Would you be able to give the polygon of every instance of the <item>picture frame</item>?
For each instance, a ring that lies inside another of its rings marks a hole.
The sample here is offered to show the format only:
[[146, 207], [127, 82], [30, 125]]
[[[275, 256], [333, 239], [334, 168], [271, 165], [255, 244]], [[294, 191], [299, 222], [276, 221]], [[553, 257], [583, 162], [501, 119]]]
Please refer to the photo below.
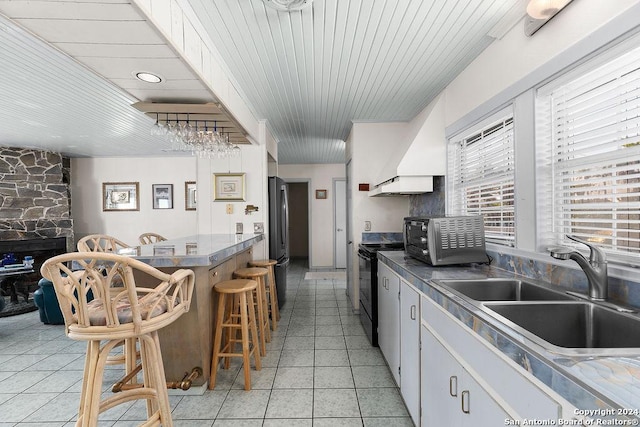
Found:
[[315, 190], [315, 198], [318, 199], [327, 199], [327, 190], [325, 189], [317, 189], [319, 190]]
[[185, 184], [185, 210], [190, 211], [196, 211], [197, 195], [197, 189], [195, 181], [186, 181]]
[[104, 182], [102, 185], [102, 193], [103, 211], [139, 211], [139, 182]]
[[153, 209], [173, 209], [173, 184], [152, 184], [153, 205]]
[[220, 174], [214, 174], [214, 201], [245, 201], [245, 173], [222, 173]]

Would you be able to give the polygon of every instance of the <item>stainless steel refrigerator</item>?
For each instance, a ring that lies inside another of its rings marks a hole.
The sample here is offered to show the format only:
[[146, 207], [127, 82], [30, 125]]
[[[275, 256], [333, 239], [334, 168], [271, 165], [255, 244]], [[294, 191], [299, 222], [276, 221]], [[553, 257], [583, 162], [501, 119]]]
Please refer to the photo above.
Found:
[[283, 306], [286, 301], [286, 284], [287, 269], [289, 262], [289, 232], [288, 187], [285, 181], [278, 177], [269, 177], [268, 194], [269, 192], [269, 258], [277, 261], [275, 268], [275, 278], [276, 282], [279, 306]]

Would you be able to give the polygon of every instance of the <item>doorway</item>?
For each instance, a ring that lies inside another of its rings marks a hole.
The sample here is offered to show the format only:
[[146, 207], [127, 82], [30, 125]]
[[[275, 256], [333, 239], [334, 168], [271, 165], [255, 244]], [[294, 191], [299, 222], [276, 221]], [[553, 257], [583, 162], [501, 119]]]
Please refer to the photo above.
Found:
[[290, 258], [293, 260], [306, 261], [308, 266], [309, 256], [309, 182], [287, 182], [288, 186], [289, 206], [290, 217], [289, 222], [289, 232], [290, 240], [289, 245]]

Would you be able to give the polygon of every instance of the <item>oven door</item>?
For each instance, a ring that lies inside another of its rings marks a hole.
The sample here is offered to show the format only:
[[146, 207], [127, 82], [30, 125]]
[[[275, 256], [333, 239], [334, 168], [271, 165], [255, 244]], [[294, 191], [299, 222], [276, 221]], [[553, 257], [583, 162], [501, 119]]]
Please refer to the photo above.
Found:
[[369, 254], [361, 250], [358, 251], [359, 263], [359, 285], [360, 283], [359, 292], [361, 306], [366, 310], [368, 318], [371, 318], [371, 310], [372, 304], [371, 295], [372, 265], [372, 261]]
[[360, 319], [363, 327], [369, 340], [373, 346], [378, 346], [377, 335], [377, 259], [371, 257], [371, 254], [359, 250], [358, 254], [359, 258], [359, 269], [360, 287], [359, 291], [360, 307]]

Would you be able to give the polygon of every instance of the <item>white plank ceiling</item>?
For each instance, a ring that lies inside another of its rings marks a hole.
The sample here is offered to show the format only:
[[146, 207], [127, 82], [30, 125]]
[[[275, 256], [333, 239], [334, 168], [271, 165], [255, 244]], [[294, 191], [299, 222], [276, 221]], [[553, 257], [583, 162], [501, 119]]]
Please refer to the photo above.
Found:
[[[265, 119], [278, 142], [279, 163], [344, 163], [344, 143], [353, 121], [409, 121], [421, 110], [498, 35], [524, 16], [524, 0], [315, 0], [312, 6], [301, 11], [280, 12], [265, 6], [261, 0], [183, 0], [190, 4], [218, 50], [240, 91], [257, 119]], [[216, 102], [209, 90], [126, 0], [63, 1], [0, 1], [0, 29], [0, 145], [47, 148], [73, 156], [164, 155], [169, 143], [149, 134], [154, 121], [130, 105], [139, 102]], [[162, 89], [136, 80], [131, 73], [138, 70], [157, 71], [167, 79]]]

